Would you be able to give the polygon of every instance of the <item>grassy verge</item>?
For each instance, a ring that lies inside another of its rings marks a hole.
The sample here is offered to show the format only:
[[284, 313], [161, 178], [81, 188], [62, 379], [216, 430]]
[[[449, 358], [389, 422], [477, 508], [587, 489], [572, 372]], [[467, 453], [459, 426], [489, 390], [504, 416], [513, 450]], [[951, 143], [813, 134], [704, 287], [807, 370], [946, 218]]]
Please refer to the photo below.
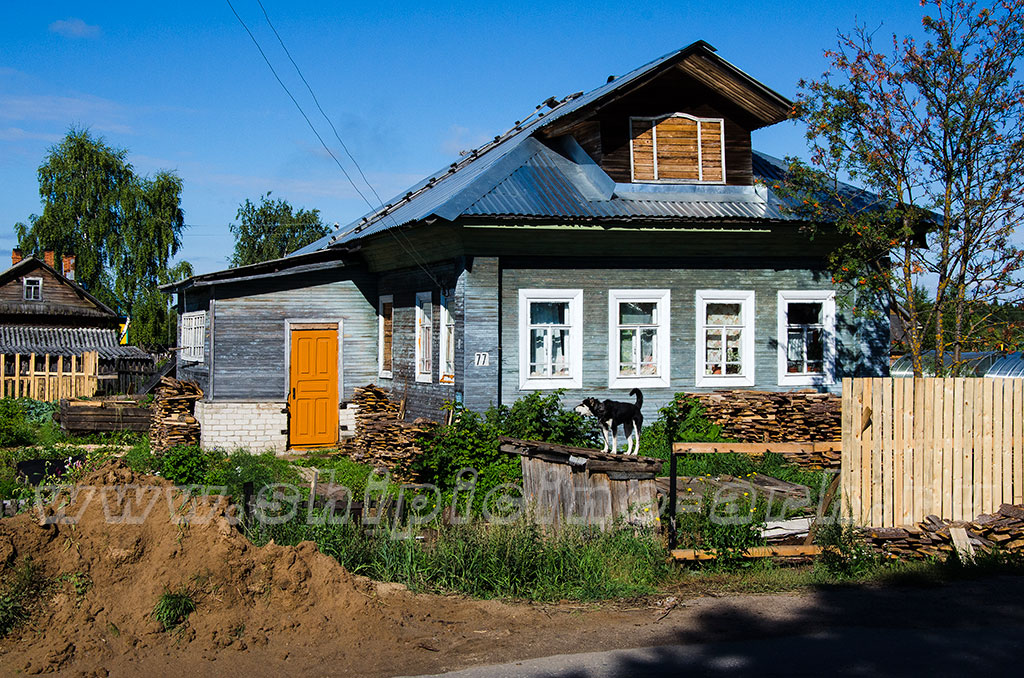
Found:
[[309, 525], [302, 519], [279, 525], [260, 525], [249, 535], [259, 545], [272, 539], [279, 544], [294, 544], [311, 539], [322, 552], [336, 558], [348, 570], [379, 580], [403, 583], [414, 590], [444, 593], [455, 592], [477, 597], [543, 600], [595, 600], [653, 593], [669, 573], [664, 547], [653, 533], [622, 529], [602, 533], [593, 529], [567, 527], [552, 535], [545, 535], [539, 527], [524, 520], [505, 525], [488, 525], [478, 522], [465, 525], [439, 526], [429, 539], [394, 538], [388, 531], [360, 531], [348, 525]]
[[51, 583], [44, 575], [42, 571], [30, 558], [26, 558], [5, 575], [0, 585], [0, 637], [4, 636], [30, 616], [34, 608], [41, 603], [44, 593]]

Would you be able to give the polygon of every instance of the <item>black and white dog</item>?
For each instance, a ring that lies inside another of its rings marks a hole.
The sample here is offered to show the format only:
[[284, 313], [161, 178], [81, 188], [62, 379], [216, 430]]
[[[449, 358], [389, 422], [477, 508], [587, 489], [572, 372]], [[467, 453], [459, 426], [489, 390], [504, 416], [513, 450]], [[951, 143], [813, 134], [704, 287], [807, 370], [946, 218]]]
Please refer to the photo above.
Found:
[[613, 401], [609, 399], [601, 401], [591, 397], [584, 399], [582, 403], [575, 408], [576, 412], [584, 416], [591, 415], [598, 420], [604, 440], [603, 452], [607, 452], [610, 444], [612, 449], [612, 454], [617, 454], [617, 441], [618, 427], [622, 425], [627, 438], [627, 448], [625, 454], [630, 455], [638, 454], [640, 432], [643, 424], [643, 417], [641, 411], [643, 400], [642, 392], [637, 387], [629, 392], [637, 398], [635, 404]]

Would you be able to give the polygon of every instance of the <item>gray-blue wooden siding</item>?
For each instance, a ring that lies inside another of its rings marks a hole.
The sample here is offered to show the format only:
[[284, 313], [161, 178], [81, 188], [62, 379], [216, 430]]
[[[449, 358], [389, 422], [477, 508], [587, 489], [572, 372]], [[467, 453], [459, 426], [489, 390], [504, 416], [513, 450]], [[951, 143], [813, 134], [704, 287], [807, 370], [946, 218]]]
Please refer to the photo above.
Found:
[[[777, 291], [782, 290], [833, 290], [828, 271], [805, 268], [767, 268], [753, 267], [632, 269], [600, 267], [579, 263], [561, 268], [518, 267], [515, 261], [503, 260], [500, 280], [502, 313], [501, 402], [509, 405], [527, 392], [519, 389], [519, 356], [518, 291], [524, 288], [583, 289], [583, 389], [568, 390], [563, 399], [568, 406], [588, 396], [632, 401], [627, 389], [608, 389], [608, 292], [612, 289], [669, 289], [671, 319], [670, 388], [643, 388], [645, 399], [644, 414], [648, 421], [654, 420], [658, 408], [667, 403], [675, 392], [709, 390], [695, 388], [696, 289], [754, 290], [755, 294], [755, 385], [749, 388], [768, 390], [789, 390], [795, 387], [778, 385], [777, 338]], [[847, 308], [837, 303], [838, 376], [884, 376], [888, 369], [888, 319], [873, 322], [854, 318]]]
[[284, 401], [286, 397], [287, 366], [285, 355], [285, 320], [343, 319], [342, 363], [343, 400], [351, 398], [354, 387], [377, 381], [377, 350], [376, 285], [375, 276], [366, 272], [344, 269], [273, 278], [216, 286], [213, 319], [213, 398], [217, 400]]

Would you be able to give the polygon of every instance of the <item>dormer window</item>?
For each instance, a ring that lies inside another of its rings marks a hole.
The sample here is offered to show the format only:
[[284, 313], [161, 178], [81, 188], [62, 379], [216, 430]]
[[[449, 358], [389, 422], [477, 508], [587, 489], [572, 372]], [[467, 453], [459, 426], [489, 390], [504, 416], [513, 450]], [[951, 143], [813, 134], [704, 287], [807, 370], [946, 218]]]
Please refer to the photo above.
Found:
[[23, 279], [23, 299], [26, 301], [42, 301], [42, 278], [29, 278], [27, 277]]
[[684, 113], [675, 113], [656, 117], [630, 117], [631, 164], [632, 180], [638, 182], [725, 184], [724, 131], [724, 120], [719, 118], [698, 118]]

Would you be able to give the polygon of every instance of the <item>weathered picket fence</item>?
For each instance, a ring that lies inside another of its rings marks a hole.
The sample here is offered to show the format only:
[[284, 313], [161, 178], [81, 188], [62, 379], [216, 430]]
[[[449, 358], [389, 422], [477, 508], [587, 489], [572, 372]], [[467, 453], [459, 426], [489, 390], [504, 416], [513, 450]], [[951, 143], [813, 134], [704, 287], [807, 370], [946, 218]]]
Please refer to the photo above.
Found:
[[26, 397], [38, 400], [52, 401], [64, 398], [91, 397], [97, 392], [99, 360], [97, 351], [88, 351], [79, 356], [53, 356], [49, 354], [18, 354], [10, 355], [0, 354], [0, 396], [8, 398]]

